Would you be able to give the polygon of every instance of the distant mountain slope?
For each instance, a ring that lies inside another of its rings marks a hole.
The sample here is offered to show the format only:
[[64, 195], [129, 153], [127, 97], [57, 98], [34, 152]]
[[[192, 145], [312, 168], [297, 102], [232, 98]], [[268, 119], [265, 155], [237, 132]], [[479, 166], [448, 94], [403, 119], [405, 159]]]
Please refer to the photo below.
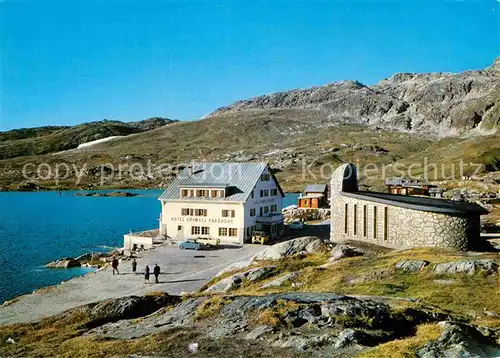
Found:
[[[390, 131], [357, 124], [341, 124], [330, 121], [325, 112], [320, 110], [290, 109], [254, 109], [236, 112], [230, 112], [198, 121], [178, 122], [152, 130], [127, 136], [76, 151], [70, 151], [55, 155], [43, 155], [0, 160], [0, 187], [15, 189], [21, 183], [25, 181], [22, 170], [26, 163], [48, 163], [53, 168], [62, 161], [71, 167], [86, 168], [77, 187], [97, 186], [123, 188], [164, 186], [172, 177], [168, 170], [193, 160], [216, 161], [267, 161], [277, 171], [277, 175], [285, 190], [302, 190], [306, 183], [327, 183], [333, 167], [348, 161], [353, 161], [361, 166], [368, 164], [376, 164], [377, 168], [398, 163], [407, 165], [415, 163], [421, 165], [426, 157], [430, 163], [444, 164], [446, 168], [458, 164], [461, 156], [467, 161], [486, 165], [483, 171], [494, 171], [495, 158], [500, 158], [500, 134], [468, 138], [449, 137], [438, 140], [416, 133]], [[139, 177], [125, 173], [119, 176], [116, 172], [121, 165], [127, 166], [137, 162], [149, 170]], [[114, 166], [115, 174], [101, 183], [99, 166], [108, 163]], [[64, 188], [75, 188], [76, 173], [72, 172], [62, 184]], [[382, 177], [377, 175], [370, 180], [363, 178], [363, 182], [369, 186], [382, 184]], [[56, 181], [50, 180], [35, 181], [41, 186], [56, 188]], [[37, 173], [31, 171], [27, 177], [35, 177]]]
[[176, 121], [168, 119], [156, 117], [140, 121], [127, 123], [118, 121], [110, 121], [108, 120], [86, 123], [74, 126], [52, 126], [18, 129], [4, 132], [0, 132], [0, 159], [5, 159], [20, 156], [46, 154], [75, 148], [80, 144], [112, 136], [124, 136], [154, 129]]
[[372, 86], [368, 86], [356, 81], [343, 81], [306, 89], [293, 90], [265, 95], [246, 100], [239, 101], [229, 106], [220, 108], [208, 116], [216, 116], [227, 113], [234, 113], [252, 109], [294, 108], [319, 110], [325, 112], [331, 122], [367, 124], [392, 130], [429, 133], [441, 136], [456, 135], [474, 129], [480, 134], [492, 132], [500, 127], [500, 57], [487, 69], [454, 74], [448, 73], [425, 73], [421, 74], [403, 73], [396, 74]]
[[[218, 109], [212, 115], [197, 121], [176, 122], [162, 127], [162, 119], [152, 119], [136, 123], [102, 122], [67, 128], [46, 127], [28, 131], [0, 133], [0, 158], [6, 158], [5, 151], [19, 157], [0, 160], [0, 187], [14, 189], [26, 180], [22, 171], [26, 163], [47, 163], [53, 166], [62, 162], [85, 169], [77, 185], [75, 172], [69, 173], [68, 179], [61, 184], [52, 179], [35, 182], [44, 187], [149, 187], [164, 186], [175, 174], [168, 171], [193, 160], [218, 161], [266, 161], [270, 163], [286, 190], [302, 190], [304, 183], [329, 182], [329, 170], [341, 163], [352, 161], [360, 165], [375, 164], [380, 168], [387, 167], [390, 174], [397, 163], [409, 167], [414, 164], [422, 166], [425, 161], [437, 165], [445, 171], [457, 171], [461, 160], [484, 165], [480, 172], [494, 175], [500, 164], [500, 83], [499, 76], [500, 60], [483, 71], [471, 71], [458, 74], [435, 73], [431, 74], [397, 74], [372, 86], [366, 86], [358, 82], [346, 81], [309, 89], [284, 92], [258, 97]], [[141, 175], [113, 175], [100, 182], [101, 165], [109, 164], [115, 168], [110, 171], [116, 174], [121, 163], [126, 166], [137, 163], [149, 170]], [[54, 152], [76, 147], [80, 143], [106, 137], [128, 135], [73, 151], [67, 151], [54, 155]], [[384, 188], [382, 175], [374, 175], [370, 178], [362, 178], [365, 185]], [[448, 175], [439, 170], [438, 179]], [[24, 139], [6, 140], [7, 136]], [[28, 173], [31, 179], [36, 173]]]

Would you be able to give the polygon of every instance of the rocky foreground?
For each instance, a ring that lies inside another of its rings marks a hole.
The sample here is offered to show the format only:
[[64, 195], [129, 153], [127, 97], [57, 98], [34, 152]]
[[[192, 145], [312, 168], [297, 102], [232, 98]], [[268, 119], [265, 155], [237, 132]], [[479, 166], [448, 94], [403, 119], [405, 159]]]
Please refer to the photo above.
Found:
[[219, 357], [224, 356], [247, 357], [349, 357], [353, 356], [376, 357], [492, 357], [500, 355], [499, 253], [464, 253], [431, 249], [419, 249], [391, 252], [367, 245], [330, 245], [314, 237], [303, 237], [275, 245], [245, 261], [234, 264], [220, 272], [196, 294], [175, 296], [160, 292], [107, 300], [82, 306], [34, 324], [0, 327], [0, 356], [122, 356]]

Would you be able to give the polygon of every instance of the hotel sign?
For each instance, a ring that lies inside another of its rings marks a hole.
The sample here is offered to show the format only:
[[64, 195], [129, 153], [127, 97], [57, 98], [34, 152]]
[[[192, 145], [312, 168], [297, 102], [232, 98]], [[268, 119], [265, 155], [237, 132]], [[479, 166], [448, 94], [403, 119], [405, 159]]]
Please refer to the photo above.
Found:
[[222, 218], [217, 218], [195, 217], [187, 216], [185, 217], [173, 217], [172, 216], [171, 221], [176, 222], [181, 222], [202, 223], [207, 223], [226, 224], [232, 224], [234, 223], [234, 219]]

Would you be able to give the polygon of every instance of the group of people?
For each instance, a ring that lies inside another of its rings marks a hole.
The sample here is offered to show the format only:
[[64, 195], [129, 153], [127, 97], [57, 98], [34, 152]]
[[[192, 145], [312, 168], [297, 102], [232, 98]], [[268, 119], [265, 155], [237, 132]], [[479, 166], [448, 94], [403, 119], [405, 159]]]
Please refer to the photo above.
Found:
[[[119, 264], [118, 258], [117, 260], [116, 257], [113, 257], [112, 263], [113, 275], [115, 275], [115, 271], [119, 276], [119, 272], [118, 268]], [[155, 283], [159, 283], [160, 268], [156, 263], [153, 269], [153, 273], [155, 277]], [[145, 283], [150, 283], [150, 269], [148, 265], [146, 265], [145, 270]], [[133, 259], [132, 264], [132, 274], [136, 274], [137, 267], [137, 263], [136, 259]]]

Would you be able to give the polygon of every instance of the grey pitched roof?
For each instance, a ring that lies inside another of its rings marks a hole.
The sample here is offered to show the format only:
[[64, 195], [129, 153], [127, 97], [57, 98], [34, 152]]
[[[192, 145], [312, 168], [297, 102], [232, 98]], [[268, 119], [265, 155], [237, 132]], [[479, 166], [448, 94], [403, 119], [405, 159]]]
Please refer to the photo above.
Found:
[[359, 191], [357, 192], [342, 192], [341, 195], [380, 203], [390, 205], [411, 209], [422, 211], [442, 213], [462, 215], [475, 214], [487, 214], [488, 210], [477, 204], [464, 201], [457, 201], [431, 198], [400, 195], [383, 193]]
[[[204, 198], [201, 200], [224, 201], [231, 201], [242, 202], [246, 201], [259, 179], [262, 173], [267, 166], [267, 163], [219, 163], [199, 162], [195, 163], [191, 163], [192, 171], [189, 175], [190, 169], [189, 167], [184, 168], [164, 192], [160, 195], [159, 200], [180, 200], [180, 187], [224, 187], [228, 186], [230, 190], [230, 194], [224, 198]], [[185, 200], [199, 201], [201, 198], [181, 198]], [[282, 195], [284, 195], [277, 181], [276, 183]]]
[[326, 188], [326, 184], [310, 184], [305, 187], [304, 192], [324, 192]]

